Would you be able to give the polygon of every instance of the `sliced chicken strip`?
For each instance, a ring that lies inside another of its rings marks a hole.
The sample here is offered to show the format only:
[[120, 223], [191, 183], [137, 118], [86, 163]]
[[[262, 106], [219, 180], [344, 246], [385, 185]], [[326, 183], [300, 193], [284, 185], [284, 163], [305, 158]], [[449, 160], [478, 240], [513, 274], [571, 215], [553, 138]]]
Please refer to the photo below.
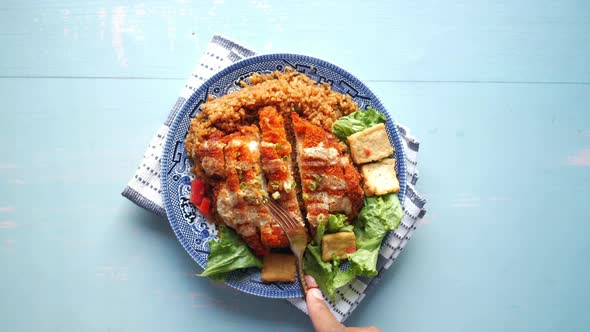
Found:
[[267, 194], [265, 190], [260, 162], [260, 137], [258, 128], [252, 125], [240, 127], [238, 132], [233, 133], [224, 137], [225, 147], [224, 152], [226, 181], [219, 184], [219, 189], [215, 190], [217, 213], [224, 222], [238, 232], [248, 245], [258, 255], [265, 255], [270, 250], [261, 242], [259, 231], [272, 221], [269, 211], [262, 203]]
[[[293, 166], [291, 158], [292, 147], [287, 137], [284, 118], [279, 113], [275, 107], [270, 106], [259, 109], [259, 124], [261, 131], [261, 143], [262, 167], [267, 179], [267, 189], [271, 198], [276, 200], [284, 207], [304, 226], [303, 220], [297, 199], [295, 188], [296, 181], [293, 177]], [[273, 222], [266, 225], [266, 227], [261, 228], [261, 234], [262, 242], [265, 246], [272, 247], [288, 247], [289, 243], [287, 238], [278, 224]]]
[[307, 219], [314, 233], [321, 218], [327, 218], [329, 213], [342, 213], [347, 215], [349, 221], [354, 219], [362, 206], [363, 191], [360, 185], [360, 176], [346, 153], [346, 147], [339, 143], [333, 134], [299, 117], [298, 113], [292, 113], [292, 121], [296, 137], [297, 155], [302, 187], [302, 195], [307, 212]]
[[193, 153], [200, 164], [201, 168], [208, 177], [225, 178], [225, 159], [223, 151], [225, 147], [226, 143], [220, 133], [217, 133], [213, 135], [206, 141], [199, 145], [194, 145], [194, 149]]

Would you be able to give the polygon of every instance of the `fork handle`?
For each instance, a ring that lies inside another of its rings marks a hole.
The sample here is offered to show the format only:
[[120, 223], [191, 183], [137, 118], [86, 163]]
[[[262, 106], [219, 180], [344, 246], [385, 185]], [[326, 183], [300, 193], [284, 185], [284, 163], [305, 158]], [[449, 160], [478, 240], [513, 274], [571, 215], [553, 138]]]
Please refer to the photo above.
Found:
[[301, 288], [303, 293], [303, 297], [305, 300], [308, 289], [308, 287], [304, 277], [302, 264], [301, 260], [298, 260], [297, 264], [298, 272], [299, 279]]

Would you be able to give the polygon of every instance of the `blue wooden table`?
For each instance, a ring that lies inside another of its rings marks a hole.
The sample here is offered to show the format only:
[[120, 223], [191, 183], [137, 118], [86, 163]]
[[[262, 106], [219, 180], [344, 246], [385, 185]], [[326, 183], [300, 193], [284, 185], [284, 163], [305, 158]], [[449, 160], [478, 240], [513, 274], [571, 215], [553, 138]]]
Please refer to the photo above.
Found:
[[309, 54], [339, 64], [366, 82], [383, 101], [398, 122], [407, 125], [421, 141], [419, 190], [427, 197], [429, 213], [400, 257], [347, 322], [351, 325], [373, 325], [396, 331], [587, 331], [590, 323], [586, 308], [590, 300], [590, 74], [590, 3], [586, 1], [419, 1], [346, 2], [210, 1], [6, 1], [0, 7], [0, 331], [199, 331], [295, 331], [312, 329], [306, 317], [284, 301], [257, 298], [194, 276], [200, 269], [182, 249], [167, 222], [141, 209], [119, 196], [153, 134], [166, 116], [188, 74], [214, 33], [221, 33], [259, 52], [288, 52]]

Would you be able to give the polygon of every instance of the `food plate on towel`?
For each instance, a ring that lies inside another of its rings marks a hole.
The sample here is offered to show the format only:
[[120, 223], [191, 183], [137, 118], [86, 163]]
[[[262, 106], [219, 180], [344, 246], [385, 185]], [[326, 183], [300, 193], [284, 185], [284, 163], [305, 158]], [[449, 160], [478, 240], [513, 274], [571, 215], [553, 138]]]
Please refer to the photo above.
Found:
[[[319, 84], [328, 84], [333, 91], [350, 96], [361, 110], [372, 108], [386, 116], [385, 126], [390, 143], [394, 148], [395, 168], [399, 182], [398, 198], [403, 203], [406, 190], [406, 167], [402, 139], [390, 115], [376, 96], [358, 79], [346, 71], [328, 62], [308, 56], [293, 54], [269, 54], [252, 57], [233, 64], [219, 72], [198, 88], [186, 102], [172, 123], [163, 153], [161, 175], [163, 200], [168, 219], [175, 234], [184, 248], [201, 267], [205, 268], [209, 251], [209, 241], [217, 239], [216, 225], [207, 221], [190, 201], [191, 182], [194, 178], [191, 169], [192, 164], [186, 153], [185, 142], [191, 121], [200, 111], [200, 106], [207, 101], [209, 96], [217, 98], [238, 90], [242, 87], [239, 83], [255, 73], [267, 74], [276, 71], [282, 72], [290, 68], [308, 77]], [[225, 280], [228, 285], [246, 293], [269, 298], [293, 298], [303, 296], [298, 282], [262, 282], [259, 268], [249, 268], [231, 272]]]

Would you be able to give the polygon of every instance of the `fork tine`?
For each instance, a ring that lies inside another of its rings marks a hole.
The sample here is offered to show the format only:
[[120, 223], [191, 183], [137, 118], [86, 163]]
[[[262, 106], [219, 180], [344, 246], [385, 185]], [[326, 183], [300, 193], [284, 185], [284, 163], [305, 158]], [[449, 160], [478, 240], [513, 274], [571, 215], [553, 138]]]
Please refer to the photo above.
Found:
[[285, 209], [280, 205], [276, 202], [270, 199], [267, 205], [269, 209], [278, 221], [282, 222], [285, 227], [291, 230], [296, 229], [300, 226], [299, 223], [294, 220], [289, 211]]
[[289, 217], [282, 211], [275, 206], [274, 204], [270, 203], [267, 204], [267, 205], [271, 213], [276, 220], [282, 228], [285, 228], [285, 230], [292, 229], [293, 227]]
[[307, 245], [307, 239], [305, 227], [296, 219], [291, 215], [290, 211], [285, 208], [275, 201], [271, 199], [263, 202], [269, 211], [271, 215], [286, 235], [289, 241], [291, 250], [297, 259], [296, 263], [299, 282], [304, 298], [308, 288], [304, 279], [304, 275], [302, 258]]
[[283, 211], [279, 210], [275, 207], [273, 209], [277, 210], [278, 215], [279, 213], [279, 218], [285, 225], [288, 229], [292, 230], [296, 228], [296, 227], [291, 219], [291, 217], [286, 215]]
[[285, 228], [288, 226], [284, 220], [283, 221], [284, 217], [281, 213], [274, 205], [270, 203], [267, 203], [265, 204], [273, 218], [274, 218], [281, 227], [281, 228]]
[[280, 211], [285, 218], [288, 223], [290, 224], [291, 228], [297, 229], [297, 228], [301, 227], [300, 223], [293, 217], [290, 211], [289, 211], [277, 202], [272, 200], [271, 205], [272, 205], [279, 211]]
[[267, 203], [267, 207], [268, 207], [272, 214], [282, 221], [287, 223], [286, 217], [282, 212], [276, 205], [273, 201], [269, 199]]
[[[277, 219], [276, 221], [280, 223], [278, 224], [283, 224], [284, 222], [283, 220], [284, 218], [276, 208], [273, 204], [270, 203], [270, 201], [268, 202], [266, 202], [265, 205], [267, 207], [273, 218]], [[284, 225], [285, 227], [288, 225]]]

